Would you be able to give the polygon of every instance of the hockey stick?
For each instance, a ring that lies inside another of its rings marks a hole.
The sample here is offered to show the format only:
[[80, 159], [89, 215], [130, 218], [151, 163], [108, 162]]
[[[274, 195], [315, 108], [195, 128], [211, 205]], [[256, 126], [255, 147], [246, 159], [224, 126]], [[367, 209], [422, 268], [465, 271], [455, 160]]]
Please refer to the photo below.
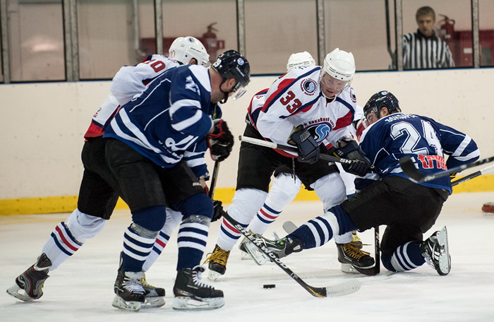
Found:
[[[351, 267], [363, 275], [372, 276], [376, 275], [380, 273], [380, 243], [379, 226], [376, 226], [374, 231], [375, 241], [374, 239], [375, 251], [375, 263], [374, 267], [366, 269], [359, 268], [354, 266]], [[290, 221], [285, 221], [282, 226], [286, 233], [290, 234], [298, 228], [294, 223]]]
[[350, 280], [342, 283], [327, 287], [314, 287], [309, 285], [305, 282], [289, 268], [273, 253], [264, 246], [260, 240], [255, 238], [250, 232], [227, 214], [225, 214], [224, 219], [228, 220], [237, 230], [251, 242], [272, 261], [314, 297], [333, 297], [345, 295], [353, 293], [360, 289], [360, 282], [357, 280]]
[[488, 173], [493, 171], [494, 169], [494, 165], [492, 165], [480, 170], [475, 172], [471, 174], [458, 179], [451, 182], [451, 186], [455, 186], [459, 184], [470, 180], [477, 177]]
[[413, 158], [407, 156], [401, 158], [399, 162], [403, 172], [415, 182], [427, 182], [441, 177], [450, 175], [450, 174], [462, 171], [466, 169], [478, 166], [487, 163], [494, 161], [494, 156], [480, 160], [470, 163], [461, 165], [447, 170], [441, 171], [436, 172], [438, 173], [428, 175], [424, 174], [418, 169], [415, 166]]
[[215, 161], [214, 167], [213, 174], [211, 178], [211, 184], [209, 190], [209, 198], [213, 200], [215, 188], [219, 171], [220, 163], [219, 161]]
[[[297, 147], [287, 145], [283, 145], [272, 142], [245, 136], [239, 136], [240, 141], [252, 144], [269, 148], [281, 150], [285, 151], [290, 152], [298, 153], [299, 151]], [[320, 159], [327, 161], [341, 163], [349, 164], [354, 162], [354, 160], [340, 158], [326, 154], [321, 153], [319, 156]]]

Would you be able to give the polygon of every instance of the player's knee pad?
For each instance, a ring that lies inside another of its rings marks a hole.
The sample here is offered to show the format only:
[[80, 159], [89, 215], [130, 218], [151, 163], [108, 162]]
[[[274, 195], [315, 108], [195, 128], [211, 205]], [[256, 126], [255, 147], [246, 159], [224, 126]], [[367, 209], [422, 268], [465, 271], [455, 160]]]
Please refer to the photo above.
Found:
[[320, 178], [311, 185], [311, 188], [313, 188], [319, 198], [323, 203], [325, 208], [323, 209], [328, 209], [334, 206], [339, 204], [345, 200], [346, 196], [346, 189], [344, 183], [339, 174], [335, 172], [327, 175]]
[[107, 220], [97, 217], [83, 213], [77, 209], [72, 212], [65, 222], [66, 227], [69, 229], [72, 235], [78, 242], [83, 243], [89, 239], [97, 235], [104, 227], [107, 221]]
[[132, 214], [133, 223], [147, 230], [155, 232], [159, 232], [163, 227], [165, 223], [166, 219], [166, 206], [156, 206], [154, 207], [147, 208], [136, 211], [135, 210]]
[[205, 193], [199, 193], [188, 198], [174, 205], [174, 208], [178, 211], [182, 213], [184, 219], [192, 215], [197, 215], [207, 217], [211, 219], [213, 217], [214, 209], [212, 201]]
[[228, 214], [234, 219], [240, 223], [244, 224], [248, 224], [261, 208], [266, 200], [267, 192], [261, 190], [255, 189], [244, 188], [236, 191], [233, 199], [231, 204], [228, 209]]

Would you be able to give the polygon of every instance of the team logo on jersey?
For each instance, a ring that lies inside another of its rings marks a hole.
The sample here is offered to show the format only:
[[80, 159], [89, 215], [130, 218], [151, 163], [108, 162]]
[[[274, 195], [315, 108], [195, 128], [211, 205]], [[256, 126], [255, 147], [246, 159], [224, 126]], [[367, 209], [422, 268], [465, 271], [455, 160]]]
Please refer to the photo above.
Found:
[[307, 129], [318, 143], [322, 142], [328, 135], [331, 130], [331, 128], [330, 124], [326, 123], [321, 123], [310, 126]]
[[353, 103], [356, 103], [357, 101], [357, 99], [353, 88], [351, 86], [350, 88], [350, 96]]
[[304, 93], [308, 95], [314, 95], [315, 92], [317, 87], [317, 83], [312, 79], [308, 78], [309, 79], [304, 79], [301, 84], [301, 88]]

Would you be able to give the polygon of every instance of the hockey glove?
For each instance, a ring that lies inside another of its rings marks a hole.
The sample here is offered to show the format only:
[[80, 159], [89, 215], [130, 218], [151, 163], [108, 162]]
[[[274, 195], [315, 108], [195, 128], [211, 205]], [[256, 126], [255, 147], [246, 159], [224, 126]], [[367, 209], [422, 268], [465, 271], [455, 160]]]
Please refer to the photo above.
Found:
[[319, 159], [320, 150], [318, 144], [314, 138], [308, 130], [302, 130], [295, 132], [291, 135], [291, 139], [296, 145], [299, 151], [299, 156], [298, 160], [301, 162], [304, 162], [312, 164], [318, 161]]
[[208, 145], [210, 149], [211, 158], [215, 161], [222, 161], [226, 159], [231, 153], [234, 142], [234, 138], [232, 134], [228, 128], [227, 123], [221, 119], [216, 119], [218, 120], [214, 120], [214, 124], [212, 132], [207, 135], [207, 139]]
[[222, 206], [222, 202], [218, 200], [213, 200], [214, 211], [212, 220], [210, 221], [212, 222], [216, 221], [222, 217], [226, 212], [224, 210]]
[[371, 166], [370, 162], [365, 155], [365, 154], [360, 148], [357, 142], [350, 138], [344, 137], [338, 141], [338, 146], [335, 150], [334, 153], [337, 157], [353, 160], [353, 163], [342, 163], [342, 168], [347, 172], [359, 176], [363, 176], [370, 170]]

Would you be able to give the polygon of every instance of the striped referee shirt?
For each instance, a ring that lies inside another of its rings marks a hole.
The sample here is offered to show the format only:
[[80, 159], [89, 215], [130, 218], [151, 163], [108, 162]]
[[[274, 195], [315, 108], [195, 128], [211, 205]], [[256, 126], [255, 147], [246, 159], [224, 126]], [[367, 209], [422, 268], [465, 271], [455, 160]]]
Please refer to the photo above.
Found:
[[446, 68], [455, 67], [450, 49], [446, 42], [441, 39], [434, 33], [429, 37], [425, 36], [418, 29], [416, 33], [410, 33], [403, 36], [403, 69], [423, 69]]

